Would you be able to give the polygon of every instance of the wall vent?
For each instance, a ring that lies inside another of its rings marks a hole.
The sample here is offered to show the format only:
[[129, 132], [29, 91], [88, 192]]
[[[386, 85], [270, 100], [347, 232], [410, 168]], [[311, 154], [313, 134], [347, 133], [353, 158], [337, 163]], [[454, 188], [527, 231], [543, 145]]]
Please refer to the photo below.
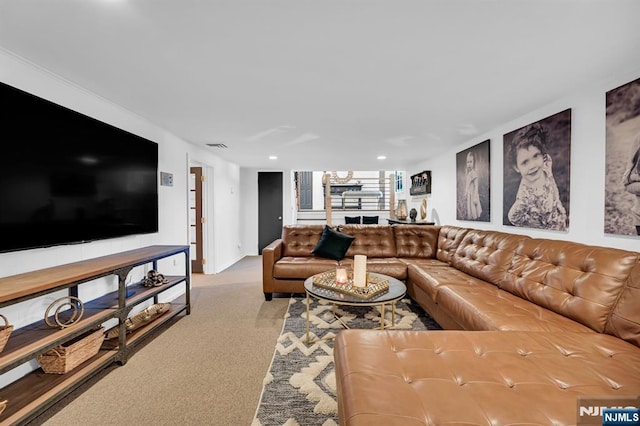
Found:
[[229, 148], [223, 143], [207, 143], [206, 145], [211, 147], [218, 148]]

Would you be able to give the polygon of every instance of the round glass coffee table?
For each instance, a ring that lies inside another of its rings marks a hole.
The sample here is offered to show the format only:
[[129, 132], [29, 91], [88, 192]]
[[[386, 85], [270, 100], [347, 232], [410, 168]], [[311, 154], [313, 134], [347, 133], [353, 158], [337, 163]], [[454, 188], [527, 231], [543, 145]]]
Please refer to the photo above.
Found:
[[[304, 285], [306, 296], [306, 340], [307, 344], [313, 343], [309, 339], [310, 321], [310, 309], [311, 297], [321, 301], [324, 301], [332, 304], [332, 311], [335, 318], [346, 328], [351, 328], [336, 314], [336, 306], [340, 305], [347, 306], [380, 306], [380, 325], [379, 329], [384, 329], [395, 325], [395, 302], [402, 299], [406, 294], [406, 287], [404, 283], [397, 279], [383, 274], [369, 272], [369, 275], [387, 280], [389, 284], [389, 289], [385, 292], [368, 299], [313, 285], [315, 275], [310, 277], [305, 280]], [[387, 327], [385, 319], [385, 309], [387, 304], [391, 305], [392, 312], [391, 325]]]

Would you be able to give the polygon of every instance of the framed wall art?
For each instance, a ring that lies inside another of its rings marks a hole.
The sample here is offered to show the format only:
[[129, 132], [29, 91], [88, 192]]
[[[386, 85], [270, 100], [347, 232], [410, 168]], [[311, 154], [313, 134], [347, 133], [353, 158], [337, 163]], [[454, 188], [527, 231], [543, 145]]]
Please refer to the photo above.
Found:
[[640, 236], [640, 78], [606, 93], [606, 154], [604, 232], [610, 234]]
[[413, 175], [411, 177], [410, 196], [426, 195], [431, 193], [431, 171], [424, 171]]
[[456, 154], [456, 218], [459, 220], [466, 220], [486, 222], [490, 222], [490, 140], [486, 140], [476, 145]]
[[568, 230], [569, 222], [570, 192], [571, 124], [571, 108], [513, 131], [504, 135], [503, 225], [564, 231]]

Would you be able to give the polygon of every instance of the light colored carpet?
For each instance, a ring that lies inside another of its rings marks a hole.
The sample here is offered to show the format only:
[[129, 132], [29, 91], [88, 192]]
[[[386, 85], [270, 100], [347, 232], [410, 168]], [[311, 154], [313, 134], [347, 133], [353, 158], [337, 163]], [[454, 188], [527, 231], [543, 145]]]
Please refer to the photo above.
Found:
[[[344, 329], [341, 323], [334, 317], [331, 304], [313, 299], [310, 308], [310, 345], [306, 341], [306, 298], [292, 296], [282, 332], [276, 343], [272, 364], [265, 378], [263, 394], [252, 426], [334, 426], [338, 424], [335, 370], [333, 360], [333, 338]], [[396, 303], [395, 323], [393, 329], [417, 330], [441, 330], [440, 326], [408, 297]], [[350, 328], [365, 329], [377, 328], [380, 324], [380, 307], [361, 307], [339, 306], [336, 312]], [[391, 325], [391, 310], [387, 309], [385, 313], [386, 324]]]
[[182, 317], [136, 352], [125, 365], [111, 368], [99, 378], [72, 395], [32, 423], [50, 426], [91, 425], [250, 425], [260, 398], [263, 379], [272, 359], [274, 343], [280, 334], [290, 297], [276, 298], [269, 302], [264, 301], [261, 280], [261, 256], [249, 256], [222, 272], [214, 275], [194, 274], [192, 281], [192, 315]]

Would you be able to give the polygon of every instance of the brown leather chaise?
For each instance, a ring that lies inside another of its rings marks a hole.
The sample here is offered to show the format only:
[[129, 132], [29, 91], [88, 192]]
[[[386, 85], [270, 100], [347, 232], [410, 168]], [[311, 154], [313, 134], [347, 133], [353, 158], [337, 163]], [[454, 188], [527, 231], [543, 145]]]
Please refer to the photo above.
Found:
[[555, 240], [538, 239], [489, 231], [455, 229], [444, 226], [440, 232], [457, 237], [439, 239], [439, 245], [460, 240], [451, 257], [439, 256], [447, 265], [424, 267], [410, 265], [407, 282], [409, 293], [447, 330], [426, 332], [346, 330], [339, 332], [334, 345], [340, 425], [511, 425], [516, 424], [565, 425], [586, 424], [586, 414], [577, 410], [580, 398], [626, 398], [633, 401], [640, 395], [640, 253]]

